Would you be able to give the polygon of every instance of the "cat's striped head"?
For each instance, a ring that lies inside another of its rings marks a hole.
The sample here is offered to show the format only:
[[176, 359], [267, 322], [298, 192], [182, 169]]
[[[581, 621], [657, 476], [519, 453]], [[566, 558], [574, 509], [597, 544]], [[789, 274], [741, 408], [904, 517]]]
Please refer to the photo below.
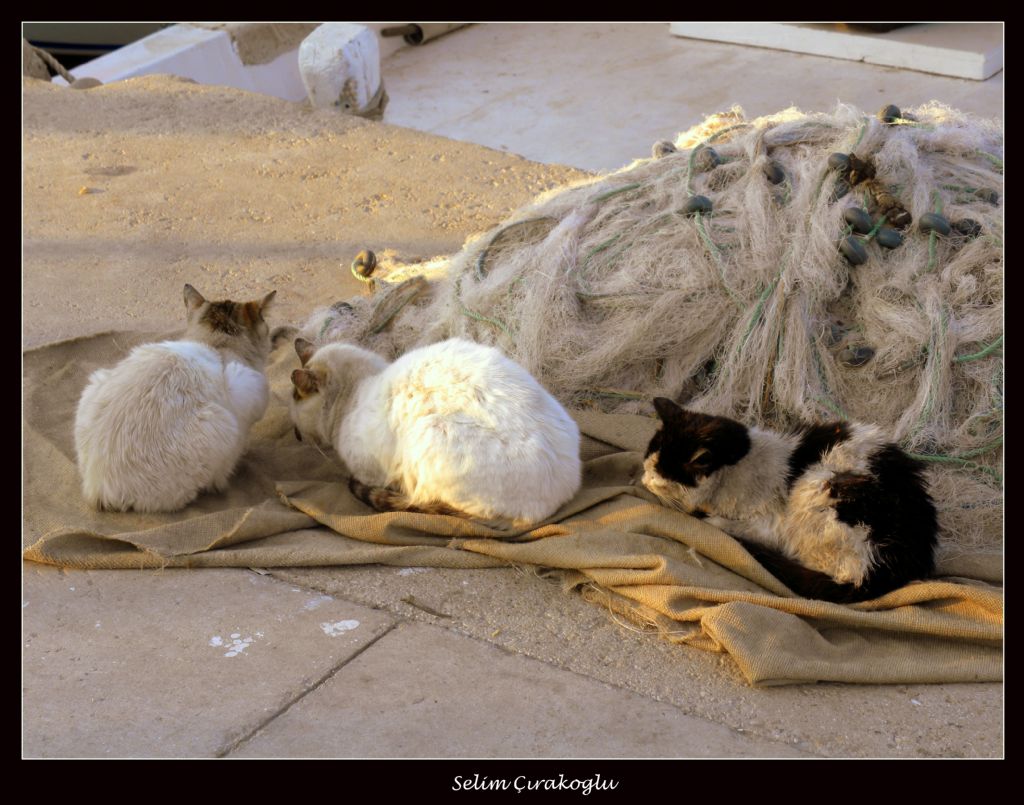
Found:
[[230, 349], [252, 365], [261, 369], [269, 356], [271, 348], [270, 330], [264, 318], [264, 314], [277, 293], [273, 290], [261, 299], [244, 302], [230, 300], [208, 301], [192, 286], [187, 283], [184, 287], [184, 297], [187, 319], [186, 338], [208, 344], [213, 347]]

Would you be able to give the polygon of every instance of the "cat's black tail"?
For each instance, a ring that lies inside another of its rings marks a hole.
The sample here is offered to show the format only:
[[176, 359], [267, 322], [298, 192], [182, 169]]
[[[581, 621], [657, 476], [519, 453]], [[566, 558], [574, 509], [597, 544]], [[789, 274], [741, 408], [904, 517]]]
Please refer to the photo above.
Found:
[[839, 583], [826, 574], [808, 568], [787, 556], [771, 548], [737, 537], [733, 537], [761, 564], [772, 574], [798, 595], [805, 598], [840, 603], [852, 603], [877, 597], [880, 593], [873, 590], [867, 585], [858, 587], [848, 583]]

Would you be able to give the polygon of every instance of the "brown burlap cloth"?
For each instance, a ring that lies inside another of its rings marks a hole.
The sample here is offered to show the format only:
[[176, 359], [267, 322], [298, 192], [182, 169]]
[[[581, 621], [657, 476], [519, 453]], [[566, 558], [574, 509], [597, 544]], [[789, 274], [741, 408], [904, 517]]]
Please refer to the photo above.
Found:
[[1002, 676], [1002, 556], [966, 554], [940, 561], [940, 578], [911, 585], [870, 602], [846, 606], [796, 598], [726, 534], [691, 517], [660, 506], [636, 483], [644, 448], [656, 425], [652, 418], [580, 412], [576, 416], [584, 435], [585, 476], [582, 491], [544, 525], [514, 537], [459, 518], [407, 513], [373, 513], [349, 494], [340, 462], [295, 439], [282, 396], [290, 391], [288, 376], [298, 361], [288, 347], [275, 352], [268, 372], [277, 398], [251, 433], [251, 446], [225, 495], [205, 495], [183, 511], [168, 515], [98, 513], [81, 499], [73, 445], [73, 421], [78, 400], [90, 371], [116, 363], [133, 346], [159, 334], [115, 333], [55, 344], [25, 353], [24, 508], [25, 559], [59, 566], [89, 569], [324, 566], [362, 564], [475, 568], [527, 565], [553, 570], [567, 588], [673, 641], [731, 654], [751, 684], [779, 684], [823, 680], [868, 683], [914, 683], [1000, 680]]

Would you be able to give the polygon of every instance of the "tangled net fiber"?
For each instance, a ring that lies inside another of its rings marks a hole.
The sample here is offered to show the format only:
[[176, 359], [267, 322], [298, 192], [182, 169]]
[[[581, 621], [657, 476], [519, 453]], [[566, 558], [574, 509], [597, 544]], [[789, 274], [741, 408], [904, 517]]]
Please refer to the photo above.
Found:
[[[710, 118], [620, 171], [543, 195], [488, 233], [471, 239], [432, 282], [420, 277], [315, 313], [302, 334], [317, 342], [351, 338], [392, 357], [412, 347], [456, 336], [498, 346], [532, 372], [567, 406], [650, 414], [653, 396], [667, 396], [698, 410], [772, 428], [839, 417], [884, 425], [907, 451], [929, 462], [931, 481], [948, 547], [994, 548], [1002, 535], [1003, 319], [1003, 126], [933, 103], [883, 119], [841, 104], [832, 114], [805, 114], [794, 109], [748, 121], [737, 108]], [[867, 214], [870, 228], [852, 229], [853, 207]], [[852, 262], [837, 246], [854, 239]]]

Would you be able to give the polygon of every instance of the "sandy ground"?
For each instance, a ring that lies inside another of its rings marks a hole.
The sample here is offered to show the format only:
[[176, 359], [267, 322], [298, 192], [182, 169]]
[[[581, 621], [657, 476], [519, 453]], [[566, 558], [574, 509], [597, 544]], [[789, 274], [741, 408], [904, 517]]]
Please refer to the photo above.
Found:
[[[182, 323], [182, 286], [187, 281], [210, 297], [250, 298], [278, 289], [271, 325], [297, 320], [316, 305], [362, 292], [347, 264], [360, 248], [389, 249], [406, 260], [454, 252], [470, 234], [491, 226], [538, 192], [586, 176], [576, 169], [532, 163], [514, 155], [242, 92], [198, 85], [167, 77], [147, 77], [82, 92], [26, 78], [24, 89], [24, 188], [23, 339], [25, 348], [103, 331], [162, 330]], [[400, 626], [386, 640], [415, 623], [492, 645], [621, 692], [670, 706], [671, 712], [728, 729], [737, 746], [754, 739], [815, 756], [994, 757], [1002, 752], [1002, 685], [994, 684], [883, 686], [816, 685], [757, 690], [746, 686], [728, 658], [658, 641], [613, 621], [608, 614], [536, 576], [513, 570], [396, 572], [395, 568], [364, 567], [274, 572], [277, 583], [359, 605]], [[25, 648], [26, 685], [25, 738], [27, 754], [66, 754], [31, 704], [43, 684], [102, 724], [116, 717], [62, 669], [89, 636], [65, 633], [66, 655]], [[151, 574], [60, 572], [26, 564], [24, 599], [86, 584], [106, 592], [94, 602], [100, 610], [150, 584]], [[65, 610], [23, 605], [27, 635], [48, 634], [77, 605], [69, 598]], [[248, 733], [238, 727], [219, 743], [177, 750], [179, 754], [230, 754]], [[181, 575], [193, 580], [184, 597], [217, 602], [217, 592], [198, 571]], [[78, 746], [86, 754], [101, 754], [99, 733], [87, 733]], [[411, 594], [447, 615], [445, 620], [401, 601]], [[251, 574], [241, 571], [216, 571], [232, 578]], [[320, 683], [303, 673], [305, 690]], [[561, 755], [550, 743], [539, 754]], [[271, 740], [264, 752], [281, 753]]]
[[146, 77], [77, 93], [40, 81], [25, 81], [25, 347], [106, 330], [173, 326], [181, 321], [181, 286], [187, 281], [209, 297], [248, 298], [278, 288], [276, 315], [283, 320], [309, 312], [316, 305], [362, 292], [347, 267], [360, 248], [389, 249], [405, 261], [455, 252], [469, 234], [487, 228], [539, 192], [587, 175], [575, 169], [530, 163], [520, 157], [324, 111], [319, 112], [264, 96], [195, 84], [169, 77]]

